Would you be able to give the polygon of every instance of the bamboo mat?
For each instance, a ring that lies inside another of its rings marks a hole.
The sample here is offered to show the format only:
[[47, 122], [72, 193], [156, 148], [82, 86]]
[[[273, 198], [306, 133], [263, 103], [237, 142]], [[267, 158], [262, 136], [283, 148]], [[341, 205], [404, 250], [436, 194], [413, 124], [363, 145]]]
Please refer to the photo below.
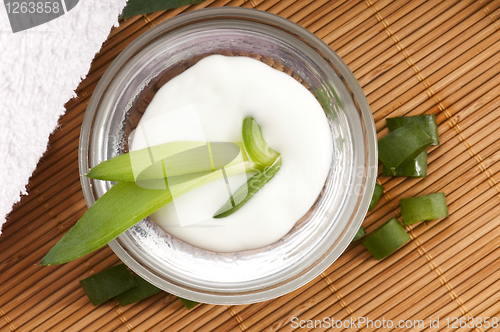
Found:
[[[291, 319], [318, 320], [332, 316], [337, 320], [356, 320], [361, 317], [377, 320], [425, 320], [425, 328], [395, 328], [399, 331], [429, 329], [428, 317], [440, 318], [440, 331], [455, 330], [444, 323], [447, 317], [500, 317], [500, 41], [500, 1], [355, 0], [351, 1], [301, 0], [209, 0], [198, 5], [129, 19], [113, 30], [94, 61], [90, 73], [77, 90], [78, 97], [67, 103], [67, 112], [60, 121], [60, 128], [50, 137], [50, 146], [29, 183], [29, 193], [11, 214], [0, 239], [0, 331], [294, 331]], [[442, 145], [430, 149], [428, 179], [378, 178], [386, 190], [383, 198], [374, 211], [368, 214], [363, 224], [368, 233], [393, 216], [399, 216], [399, 198], [441, 191], [446, 193], [451, 216], [441, 221], [425, 223], [408, 229], [413, 240], [387, 259], [377, 263], [359, 242], [350, 246], [341, 257], [320, 276], [294, 292], [271, 301], [250, 305], [228, 306], [200, 305], [188, 312], [177, 298], [164, 293], [123, 308], [113, 301], [97, 307], [91, 306], [78, 281], [117, 263], [117, 257], [106, 247], [79, 260], [60, 266], [42, 268], [36, 265], [52, 245], [76, 222], [86, 209], [80, 185], [77, 160], [78, 137], [84, 113], [93, 90], [99, 79], [111, 62], [130, 42], [155, 25], [182, 12], [221, 5], [251, 7], [274, 13], [298, 23], [324, 40], [343, 58], [359, 81], [370, 103], [379, 137], [387, 133], [385, 117], [436, 113]], [[362, 324], [356, 328], [336, 328], [335, 331], [375, 331], [377, 326]], [[302, 328], [300, 331], [323, 331], [327, 328]], [[458, 329], [486, 331], [484, 327]]]

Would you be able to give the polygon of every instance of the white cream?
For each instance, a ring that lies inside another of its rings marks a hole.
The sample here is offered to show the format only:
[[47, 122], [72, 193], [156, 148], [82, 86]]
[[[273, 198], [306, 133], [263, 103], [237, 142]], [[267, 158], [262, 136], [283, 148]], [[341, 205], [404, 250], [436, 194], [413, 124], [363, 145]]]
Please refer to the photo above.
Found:
[[[312, 206], [325, 183], [332, 157], [332, 140], [327, 120], [322, 108], [315, 98], [306, 88], [291, 77], [251, 58], [213, 55], [204, 59], [167, 83], [158, 91], [141, 120], [138, 128], [147, 129], [148, 142], [136, 135], [130, 149], [135, 150], [151, 145], [173, 141], [205, 139], [210, 142], [242, 142], [241, 127], [245, 116], [252, 116], [262, 128], [263, 136], [271, 148], [281, 153], [282, 167], [273, 179], [267, 184], [237, 212], [223, 219], [213, 219], [212, 215], [221, 207], [228, 198], [227, 186], [223, 180], [212, 182], [189, 192], [151, 215], [152, 219], [170, 234], [194, 246], [218, 252], [227, 252], [258, 248], [272, 243], [283, 237]], [[230, 189], [234, 190], [247, 181], [245, 176], [230, 177]], [[164, 125], [153, 125], [163, 119], [171, 119]]]

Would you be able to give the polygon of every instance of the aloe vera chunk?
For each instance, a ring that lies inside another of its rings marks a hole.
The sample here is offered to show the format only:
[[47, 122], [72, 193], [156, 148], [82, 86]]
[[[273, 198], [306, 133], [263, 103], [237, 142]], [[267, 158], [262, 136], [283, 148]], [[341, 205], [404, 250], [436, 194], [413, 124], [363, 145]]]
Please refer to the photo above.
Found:
[[404, 228], [396, 218], [392, 218], [385, 223], [370, 234], [361, 242], [378, 261], [388, 256], [410, 240], [410, 237]]
[[138, 15], [143, 15], [156, 12], [164, 11], [170, 9], [191, 5], [201, 2], [205, 0], [157, 0], [153, 1], [141, 0], [129, 0], [127, 3], [120, 16], [121, 19], [126, 19]]
[[445, 194], [441, 192], [420, 196], [408, 198], [402, 198], [400, 201], [402, 219], [403, 225], [409, 225], [424, 221], [434, 220], [446, 217], [449, 215]]
[[280, 154], [269, 147], [267, 143], [263, 138], [260, 126], [257, 123], [254, 119], [250, 117], [246, 117], [243, 122], [242, 131], [243, 144], [248, 154], [252, 161], [263, 167], [269, 166], [273, 164]]
[[268, 182], [271, 180], [281, 167], [281, 158], [279, 153], [270, 148], [262, 136], [261, 128], [254, 119], [250, 117], [246, 117], [243, 122], [242, 129], [243, 144], [249, 156], [255, 164], [263, 169], [260, 173], [252, 177], [234, 193], [230, 197], [221, 208], [216, 211], [213, 218], [224, 218], [236, 212], [264, 186]]
[[[439, 139], [435, 115], [425, 115], [389, 118], [386, 119], [389, 131], [391, 132], [405, 125], [411, 124], [415, 124], [427, 134], [433, 141], [431, 145], [439, 145]], [[382, 174], [386, 176], [413, 177], [425, 178], [427, 175], [427, 152], [423, 150], [416, 158], [405, 161], [393, 172], [384, 166]]]
[[379, 201], [383, 193], [384, 189], [385, 188], [381, 185], [377, 183], [376, 182], [375, 186], [371, 201], [369, 207], [369, 211], [373, 210]]
[[379, 158], [392, 174], [395, 174], [397, 168], [404, 162], [415, 158], [429, 146], [432, 144], [432, 139], [415, 124], [411, 124], [400, 127], [378, 141]]
[[353, 239], [351, 240], [354, 241], [355, 241], [363, 237], [366, 233], [363, 227], [360, 227], [357, 232]]
[[200, 303], [195, 301], [185, 299], [183, 298], [179, 298], [185, 307], [189, 310], [190, 310], [196, 306]]
[[125, 306], [129, 304], [137, 302], [150, 297], [162, 291], [162, 290], [155, 286], [151, 284], [142, 278], [137, 275], [132, 276], [138, 285], [116, 296], [116, 298], [120, 304], [120, 306]]
[[416, 177], [425, 178], [427, 175], [427, 153], [428, 152], [424, 151], [418, 155], [415, 159], [408, 160], [404, 162], [399, 166], [395, 170], [393, 174], [384, 164], [383, 168], [382, 173], [385, 176], [410, 177]]
[[436, 119], [434, 114], [426, 115], [412, 116], [408, 116], [389, 118], [386, 119], [387, 124], [389, 131], [393, 131], [403, 126], [411, 124], [415, 124], [427, 134], [433, 141], [431, 145], [439, 145], [439, 138], [437, 126]]
[[80, 283], [85, 292], [94, 306], [101, 304], [122, 293], [138, 285], [137, 282], [123, 263], [100, 272], [88, 278], [81, 280]]

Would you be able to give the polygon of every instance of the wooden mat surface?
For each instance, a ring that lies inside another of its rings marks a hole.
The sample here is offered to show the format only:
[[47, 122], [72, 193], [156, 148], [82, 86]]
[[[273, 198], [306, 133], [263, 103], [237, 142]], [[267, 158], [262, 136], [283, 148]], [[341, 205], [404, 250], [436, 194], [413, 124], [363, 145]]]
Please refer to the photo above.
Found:
[[[307, 321], [333, 317], [337, 320], [356, 320], [361, 317], [377, 320], [425, 320], [425, 328], [394, 328], [398, 331], [429, 329], [429, 317], [440, 318], [440, 327], [431, 330], [458, 330], [446, 325], [446, 318], [500, 317], [500, 39], [500, 1], [478, 0], [473, 1], [371, 0], [336, 1], [316, 0], [208, 0], [198, 5], [129, 19], [113, 29], [93, 63], [90, 73], [77, 90], [78, 97], [68, 102], [67, 112], [60, 121], [60, 127], [51, 137], [49, 146], [29, 184], [29, 193], [11, 214], [0, 239], [0, 331], [293, 331], [292, 317]], [[294, 292], [271, 301], [249, 305], [230, 306], [200, 305], [188, 312], [176, 297], [163, 293], [141, 302], [121, 308], [113, 301], [97, 307], [90, 304], [78, 281], [117, 263], [119, 259], [106, 247], [79, 260], [60, 266], [42, 268], [36, 265], [42, 257], [87, 209], [80, 186], [77, 157], [79, 131], [88, 101], [99, 79], [116, 55], [141, 34], [161, 22], [182, 12], [223, 5], [249, 7], [274, 13], [298, 23], [324, 40], [343, 58], [361, 84], [370, 104], [380, 138], [387, 133], [385, 117], [436, 113], [442, 145], [430, 149], [428, 179], [378, 178], [387, 190], [374, 211], [368, 214], [363, 224], [369, 233], [392, 216], [399, 216], [399, 198], [444, 190], [449, 204], [450, 216], [442, 221], [421, 224], [410, 230], [411, 242], [387, 259], [377, 263], [359, 242], [350, 246], [341, 257], [320, 276]], [[361, 323], [357, 328], [338, 328], [334, 330], [356, 331], [391, 330]], [[484, 326], [457, 329], [483, 331], [489, 330]], [[322, 331], [328, 329], [323, 326], [299, 331]]]

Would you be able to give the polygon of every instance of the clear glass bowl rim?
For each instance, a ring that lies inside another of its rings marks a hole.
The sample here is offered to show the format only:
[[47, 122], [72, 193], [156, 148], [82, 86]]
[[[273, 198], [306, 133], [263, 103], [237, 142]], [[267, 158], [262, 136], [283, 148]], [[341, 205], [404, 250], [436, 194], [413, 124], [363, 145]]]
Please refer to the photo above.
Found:
[[[174, 28], [204, 19], [220, 17], [235, 19], [256, 20], [262, 22], [268, 22], [299, 38], [315, 48], [336, 68], [347, 82], [359, 106], [363, 123], [364, 137], [353, 137], [353, 139], [361, 139], [365, 148], [365, 158], [366, 176], [363, 196], [348, 228], [339, 242], [323, 259], [299, 277], [276, 287], [239, 295], [213, 294], [208, 294], [184, 288], [166, 281], [162, 288], [167, 290], [175, 295], [205, 303], [220, 304], [245, 304], [263, 301], [281, 296], [294, 290], [309, 282], [329, 267], [342, 253], [347, 247], [361, 225], [368, 209], [375, 183], [377, 172], [377, 146], [376, 131], [372, 115], [366, 98], [358, 82], [348, 67], [336, 53], [319, 38], [297, 24], [273, 14], [253, 9], [236, 7], [219, 7], [202, 9], [179, 15], [159, 24], [138, 37], [118, 55], [103, 75], [93, 93], [85, 114], [80, 135], [79, 150], [79, 164], [80, 174], [85, 174], [88, 170], [88, 157], [92, 128], [100, 100], [111, 82], [127, 61], [142, 49], [146, 44], [165, 32]], [[152, 272], [135, 261], [115, 239], [108, 244], [124, 263], [146, 280], [155, 283], [156, 279]], [[95, 202], [89, 178], [81, 176], [81, 182], [86, 202], [89, 207]]]

